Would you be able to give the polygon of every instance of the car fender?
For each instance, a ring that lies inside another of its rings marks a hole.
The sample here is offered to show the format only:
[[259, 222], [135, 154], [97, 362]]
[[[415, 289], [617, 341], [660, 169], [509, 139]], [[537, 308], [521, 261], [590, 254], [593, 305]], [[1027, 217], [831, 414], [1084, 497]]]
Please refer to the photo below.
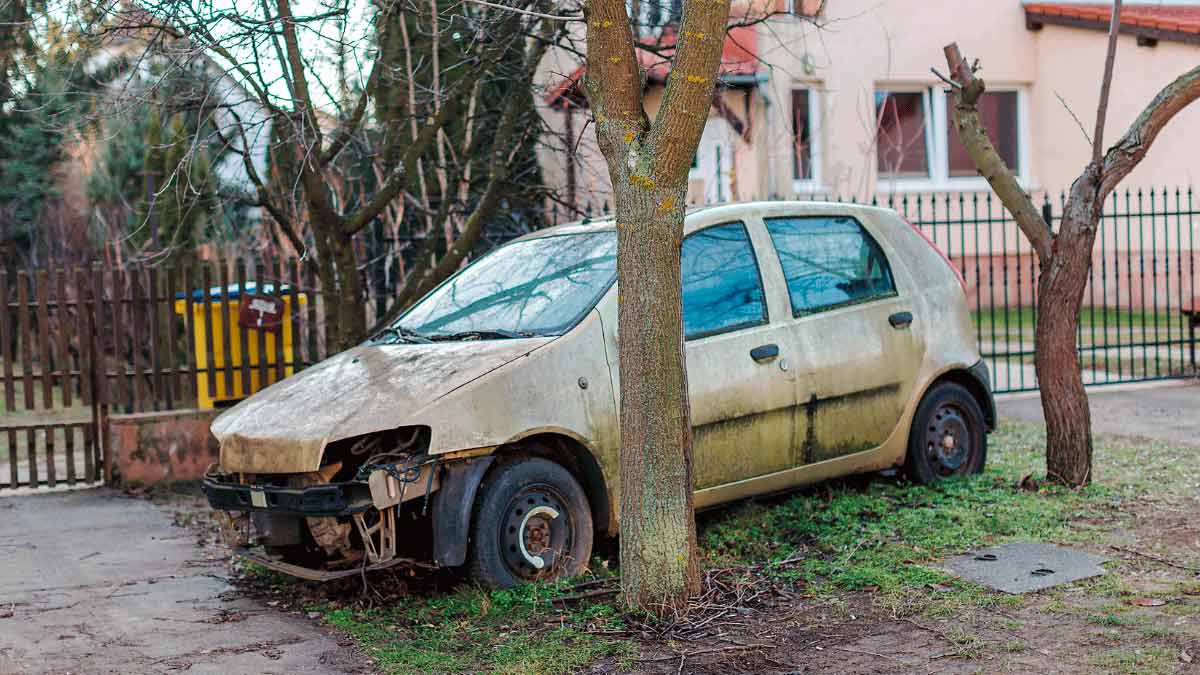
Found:
[[438, 565], [453, 567], [462, 565], [466, 559], [470, 533], [470, 523], [476, 494], [486, 471], [496, 459], [492, 455], [450, 462], [444, 466], [440, 489], [434, 493], [432, 500], [433, 558]]

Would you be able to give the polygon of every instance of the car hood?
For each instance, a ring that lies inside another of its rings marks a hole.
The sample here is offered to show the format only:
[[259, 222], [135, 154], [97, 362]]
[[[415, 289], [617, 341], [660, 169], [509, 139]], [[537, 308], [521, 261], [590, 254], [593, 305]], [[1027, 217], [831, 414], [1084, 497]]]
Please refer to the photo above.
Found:
[[221, 468], [228, 472], [281, 473], [317, 471], [324, 448], [329, 442], [405, 425], [411, 415], [459, 387], [550, 342], [550, 338], [383, 345], [364, 344], [342, 352], [254, 394], [214, 419], [210, 430], [221, 443]]

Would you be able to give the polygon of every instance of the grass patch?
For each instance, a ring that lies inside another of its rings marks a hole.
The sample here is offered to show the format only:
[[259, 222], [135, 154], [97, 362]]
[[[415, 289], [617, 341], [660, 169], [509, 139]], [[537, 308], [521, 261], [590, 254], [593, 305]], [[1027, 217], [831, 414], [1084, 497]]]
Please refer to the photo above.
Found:
[[325, 604], [308, 608], [322, 614], [322, 621], [352, 636], [385, 671], [397, 673], [474, 673], [483, 671], [516, 675], [550, 675], [572, 672], [601, 656], [626, 656], [633, 650], [628, 642], [603, 638], [590, 631], [619, 630], [625, 626], [613, 604], [599, 602], [569, 610], [558, 609], [551, 600], [560, 595], [567, 584], [530, 584], [516, 588], [490, 592], [464, 585], [450, 594], [401, 601], [385, 608], [362, 610]]
[[1176, 663], [1175, 658], [1176, 654], [1172, 649], [1156, 646], [1148, 646], [1140, 648], [1112, 650], [1096, 656], [1091, 659], [1092, 665], [1112, 673], [1118, 673], [1132, 675], [1150, 675], [1175, 672]]
[[[1181, 314], [1175, 311], [1170, 313], [1127, 309], [1084, 306], [1080, 312], [1080, 326], [1089, 333], [1094, 326], [1097, 331], [1120, 331], [1124, 334], [1130, 331], [1165, 331], [1171, 329], [1186, 331], [1186, 324]], [[994, 329], [999, 336], [1008, 333], [1025, 334], [1032, 338], [1035, 321], [1035, 313], [1032, 307], [1011, 306], [977, 310], [971, 313], [973, 325], [987, 336]]]
[[927, 566], [933, 561], [977, 546], [1018, 539], [1059, 540], [1072, 538], [1071, 520], [1082, 513], [1103, 514], [1125, 489], [1101, 484], [1078, 492], [1049, 486], [1033, 494], [1013, 487], [1020, 475], [1037, 472], [1041, 464], [1041, 437], [1034, 426], [1006, 424], [991, 437], [992, 453], [985, 474], [926, 486], [914, 486], [899, 480], [876, 480], [864, 488], [845, 484], [832, 486], [829, 493], [800, 494], [773, 504], [749, 504], [736, 507], [704, 524], [701, 531], [702, 552], [708, 565], [722, 566], [789, 557], [802, 550], [807, 552], [807, 559], [778, 573], [829, 589], [877, 589], [885, 592], [949, 582], [946, 574]]

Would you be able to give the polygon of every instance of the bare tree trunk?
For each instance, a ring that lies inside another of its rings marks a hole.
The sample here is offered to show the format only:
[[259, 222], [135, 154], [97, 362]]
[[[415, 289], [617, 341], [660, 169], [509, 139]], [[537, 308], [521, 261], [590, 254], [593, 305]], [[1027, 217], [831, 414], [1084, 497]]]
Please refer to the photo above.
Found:
[[630, 20], [623, 0], [593, 0], [586, 6], [588, 63], [585, 87], [596, 124], [599, 146], [607, 162], [614, 197], [618, 235], [618, 323], [621, 382], [621, 483], [620, 506], [622, 591], [625, 604], [660, 615], [683, 611], [699, 587], [692, 491], [692, 441], [683, 346], [680, 262], [688, 171], [711, 107], [730, 3], [688, 0], [684, 7], [678, 47], [661, 105], [653, 124], [646, 117], [642, 95], [643, 75], [638, 65]]
[[1098, 223], [1106, 197], [1144, 157], [1160, 130], [1182, 109], [1200, 96], [1200, 67], [1194, 68], [1163, 88], [1116, 144], [1103, 153], [1103, 132], [1116, 48], [1121, 2], [1114, 3], [1094, 136], [1092, 159], [1072, 186], [1058, 235], [1054, 234], [994, 147], [979, 117], [976, 103], [985, 90], [984, 81], [974, 75], [979, 64], [970, 65], [954, 43], [944, 49], [952, 80], [942, 77], [953, 86], [953, 119], [958, 135], [974, 164], [1011, 214], [1039, 257], [1038, 310], [1035, 338], [1035, 362], [1047, 432], [1046, 466], [1049, 479], [1074, 487], [1086, 485], [1091, 481], [1093, 452], [1090, 411], [1078, 359], [1077, 331], [1082, 300], [1088, 281]]
[[1096, 232], [1096, 216], [1086, 200], [1075, 198], [1075, 188], [1054, 244], [1055, 252], [1038, 278], [1039, 307], [1035, 335], [1035, 363], [1047, 433], [1046, 461], [1047, 475], [1050, 479], [1067, 485], [1082, 486], [1090, 482], [1093, 452], [1089, 404], [1078, 359], [1078, 324], [1083, 295], [1091, 265], [1091, 254]]
[[[692, 494], [692, 441], [682, 334], [680, 259], [683, 230], [683, 212], [677, 208], [664, 213], [653, 194], [627, 186], [617, 188], [615, 195], [617, 223], [630, 224], [618, 228], [618, 267], [620, 307], [618, 324], [621, 383], [621, 570], [626, 602], [659, 613], [668, 611], [699, 590]], [[686, 187], [666, 190], [681, 204]]]

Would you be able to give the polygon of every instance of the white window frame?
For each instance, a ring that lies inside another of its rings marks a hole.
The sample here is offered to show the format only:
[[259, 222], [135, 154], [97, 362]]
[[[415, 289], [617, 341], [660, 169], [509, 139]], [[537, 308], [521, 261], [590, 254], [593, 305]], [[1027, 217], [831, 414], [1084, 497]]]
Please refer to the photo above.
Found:
[[[891, 93], [922, 93], [925, 111], [926, 154], [929, 164], [928, 178], [914, 177], [890, 178], [878, 170], [877, 145], [875, 163], [877, 192], [889, 193], [929, 191], [962, 191], [967, 192], [989, 190], [986, 180], [982, 176], [966, 177], [949, 177], [948, 156], [948, 128], [951, 123], [947, 114], [948, 91], [941, 86], [881, 85], [876, 86], [872, 94], [872, 102], [876, 92], [883, 91]], [[989, 85], [988, 91], [996, 93], [1013, 92], [1017, 93], [1018, 156], [1017, 182], [1026, 189], [1031, 189], [1030, 167], [1031, 159], [1030, 143], [1028, 89], [1020, 85]]]
[[[790, 145], [788, 170], [792, 177], [792, 190], [796, 195], [823, 192], [822, 177], [822, 147], [820, 130], [821, 126], [821, 98], [819, 89], [812, 84], [800, 82], [787, 89], [789, 113], [788, 136], [793, 139]], [[803, 179], [795, 178], [795, 151], [794, 127], [795, 113], [791, 108], [793, 99], [792, 92], [803, 90], [807, 91], [809, 121], [811, 178]]]
[[694, 159], [696, 166], [689, 168], [689, 181], [702, 181], [705, 187], [704, 204], [733, 202], [732, 185], [736, 148], [735, 141], [731, 139], [732, 129], [724, 118], [717, 116], [711, 116], [707, 119]]

